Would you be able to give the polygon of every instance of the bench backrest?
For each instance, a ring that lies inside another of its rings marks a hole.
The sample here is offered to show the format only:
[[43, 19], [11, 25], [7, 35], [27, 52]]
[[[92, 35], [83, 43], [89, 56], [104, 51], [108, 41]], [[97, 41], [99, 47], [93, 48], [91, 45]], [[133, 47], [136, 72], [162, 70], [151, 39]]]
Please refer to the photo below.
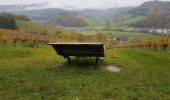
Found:
[[103, 44], [101, 43], [50, 43], [47, 45], [52, 45], [53, 47], [59, 55], [66, 56], [64, 57], [71, 56], [83, 56], [98, 57], [104, 57], [105, 55], [104, 56], [104, 51]]

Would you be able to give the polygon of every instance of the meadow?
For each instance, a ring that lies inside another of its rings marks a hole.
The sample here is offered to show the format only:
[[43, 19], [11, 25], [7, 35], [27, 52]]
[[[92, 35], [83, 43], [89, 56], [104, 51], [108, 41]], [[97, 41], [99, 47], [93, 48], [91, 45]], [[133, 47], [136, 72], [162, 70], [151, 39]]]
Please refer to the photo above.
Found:
[[[110, 49], [106, 50], [106, 57], [102, 58], [98, 66], [93, 66], [93, 60], [87, 63], [86, 58], [78, 62], [75, 58], [72, 63], [73, 64], [68, 65], [66, 60], [62, 57], [57, 55], [56, 54], [52, 47], [44, 46], [46, 47], [33, 47], [35, 48], [19, 46], [14, 47], [10, 46], [0, 47], [0, 100], [22, 100], [20, 99], [29, 100], [57, 100], [55, 99], [64, 100], [101, 100], [105, 99], [112, 100], [110, 99], [123, 100], [134, 100], [132, 99], [151, 100], [153, 99], [158, 100], [166, 100], [170, 99], [170, 52], [168, 51], [165, 52], [141, 49]], [[113, 73], [109, 71], [104, 68], [108, 65], [116, 66], [122, 69], [119, 73]]]
[[125, 37], [129, 38], [130, 39], [131, 38], [144, 40], [142, 39], [148, 39], [157, 38], [161, 36], [150, 34], [151, 33], [146, 33], [132, 32], [128, 32], [114, 31], [105, 31], [105, 33], [108, 33], [112, 36]]
[[18, 27], [20, 31], [29, 32], [40, 33], [55, 34], [58, 29], [52, 26], [43, 24], [41, 23], [28, 21], [18, 20], [16, 20], [17, 27]]

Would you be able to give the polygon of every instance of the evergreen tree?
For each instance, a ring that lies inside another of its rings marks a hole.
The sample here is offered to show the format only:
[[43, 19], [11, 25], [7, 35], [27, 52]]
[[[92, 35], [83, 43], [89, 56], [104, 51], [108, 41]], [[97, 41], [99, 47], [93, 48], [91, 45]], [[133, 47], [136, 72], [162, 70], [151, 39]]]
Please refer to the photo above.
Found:
[[0, 28], [14, 29], [16, 29], [17, 28], [15, 19], [12, 14], [2, 13], [0, 15]]

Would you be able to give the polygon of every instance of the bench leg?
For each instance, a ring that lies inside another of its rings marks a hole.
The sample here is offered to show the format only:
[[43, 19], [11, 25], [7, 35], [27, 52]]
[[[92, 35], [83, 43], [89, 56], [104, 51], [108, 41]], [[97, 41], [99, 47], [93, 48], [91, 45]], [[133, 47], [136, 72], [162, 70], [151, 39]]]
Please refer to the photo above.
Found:
[[96, 63], [97, 65], [99, 61], [99, 57], [96, 57]]
[[68, 61], [68, 64], [72, 63], [71, 62], [71, 60], [69, 56], [67, 57], [66, 57]]

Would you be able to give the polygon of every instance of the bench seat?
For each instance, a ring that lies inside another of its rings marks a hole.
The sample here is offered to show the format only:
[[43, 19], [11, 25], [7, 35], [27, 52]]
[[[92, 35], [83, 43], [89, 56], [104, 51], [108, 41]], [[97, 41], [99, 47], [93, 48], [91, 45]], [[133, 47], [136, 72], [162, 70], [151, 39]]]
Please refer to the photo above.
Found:
[[101, 43], [48, 43], [48, 45], [52, 45], [56, 52], [58, 54], [64, 57], [65, 58], [67, 58], [69, 63], [70, 63], [70, 56], [85, 57], [96, 57], [96, 63], [98, 63], [99, 56], [100, 57], [105, 57], [103, 44]]

